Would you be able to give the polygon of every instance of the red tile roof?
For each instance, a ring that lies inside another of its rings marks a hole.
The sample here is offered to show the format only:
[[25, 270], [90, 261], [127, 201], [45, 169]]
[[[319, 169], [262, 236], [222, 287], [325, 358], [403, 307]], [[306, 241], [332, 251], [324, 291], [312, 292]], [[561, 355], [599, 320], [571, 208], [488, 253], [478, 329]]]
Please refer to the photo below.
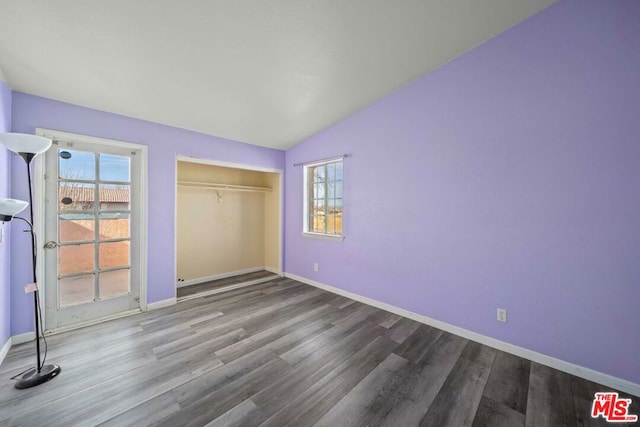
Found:
[[[67, 197], [71, 198], [73, 202], [89, 202], [94, 201], [95, 197], [94, 188], [82, 187], [61, 186], [59, 190], [59, 198], [61, 199]], [[100, 188], [99, 191], [100, 202], [113, 203], [129, 203], [130, 200], [128, 188]]]

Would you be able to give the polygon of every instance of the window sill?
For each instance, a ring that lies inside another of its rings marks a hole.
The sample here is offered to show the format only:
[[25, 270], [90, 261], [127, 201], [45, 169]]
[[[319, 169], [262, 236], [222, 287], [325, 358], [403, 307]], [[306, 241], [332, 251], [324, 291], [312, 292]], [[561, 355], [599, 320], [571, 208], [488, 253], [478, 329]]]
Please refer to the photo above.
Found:
[[334, 235], [317, 233], [303, 232], [302, 231], [302, 236], [304, 237], [322, 240], [326, 240], [340, 242], [344, 241], [345, 237], [344, 235]]

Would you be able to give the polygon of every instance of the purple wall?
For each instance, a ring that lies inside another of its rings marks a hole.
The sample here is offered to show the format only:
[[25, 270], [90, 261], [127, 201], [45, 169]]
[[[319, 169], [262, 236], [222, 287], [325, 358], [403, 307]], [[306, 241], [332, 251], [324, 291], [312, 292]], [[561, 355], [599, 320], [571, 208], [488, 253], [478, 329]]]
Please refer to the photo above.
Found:
[[[11, 258], [10, 243], [11, 235], [10, 230], [12, 226], [8, 223], [4, 225], [0, 224], [5, 234], [4, 240], [0, 243], [0, 348], [5, 344], [10, 335], [10, 319], [11, 313], [10, 294], [10, 262]], [[0, 80], [0, 132], [10, 132], [11, 116], [11, 91], [8, 85], [4, 81]], [[0, 198], [10, 198], [10, 152], [0, 145]]]
[[[640, 320], [640, 154], [640, 1], [564, 0], [550, 8], [286, 152], [286, 271], [416, 312], [476, 332], [640, 384]], [[346, 153], [354, 154], [345, 161], [344, 243], [302, 238], [302, 169], [291, 164]], [[508, 324], [496, 322], [496, 308], [508, 309]], [[314, 261], [320, 264], [320, 272], [313, 272]]]
[[[175, 252], [174, 243], [176, 167], [176, 155], [181, 154], [197, 157], [271, 168], [283, 168], [284, 152], [218, 138], [167, 126], [90, 109], [22, 93], [13, 92], [12, 132], [33, 133], [37, 127], [148, 145], [148, 303], [175, 297]], [[13, 335], [33, 330], [31, 302], [23, 292], [18, 292], [28, 280], [29, 267], [15, 256], [12, 265], [12, 280], [16, 296], [14, 301], [11, 331]], [[13, 197], [25, 199], [27, 193], [22, 160], [16, 156], [13, 163]], [[27, 239], [18, 239], [14, 234], [14, 253], [29, 251]]]

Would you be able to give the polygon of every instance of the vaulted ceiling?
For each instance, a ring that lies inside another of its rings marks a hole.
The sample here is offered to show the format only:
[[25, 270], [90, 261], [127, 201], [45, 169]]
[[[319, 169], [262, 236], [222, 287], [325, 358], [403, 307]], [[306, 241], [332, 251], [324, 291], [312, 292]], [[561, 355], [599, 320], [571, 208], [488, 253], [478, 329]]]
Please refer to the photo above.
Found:
[[0, 0], [0, 67], [13, 90], [262, 146], [286, 149], [544, 9], [557, 0], [133, 0]]

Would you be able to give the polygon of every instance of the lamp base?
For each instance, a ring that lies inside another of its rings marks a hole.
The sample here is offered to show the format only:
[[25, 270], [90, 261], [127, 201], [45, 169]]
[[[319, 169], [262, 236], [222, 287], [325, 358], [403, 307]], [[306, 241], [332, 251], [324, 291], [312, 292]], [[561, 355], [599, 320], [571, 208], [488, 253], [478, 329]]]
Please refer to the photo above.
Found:
[[56, 377], [61, 371], [60, 366], [54, 364], [43, 366], [39, 373], [36, 368], [32, 368], [27, 372], [19, 379], [15, 382], [15, 388], [19, 389], [23, 389], [33, 387], [48, 381]]

